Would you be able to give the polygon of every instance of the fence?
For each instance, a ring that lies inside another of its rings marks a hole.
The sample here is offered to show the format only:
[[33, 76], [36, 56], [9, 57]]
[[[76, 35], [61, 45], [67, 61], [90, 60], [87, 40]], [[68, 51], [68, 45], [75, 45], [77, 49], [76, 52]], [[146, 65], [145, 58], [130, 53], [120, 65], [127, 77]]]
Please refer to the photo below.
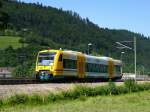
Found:
[[141, 75], [137, 74], [136, 77], [134, 73], [123, 73], [123, 77], [122, 78], [123, 80], [130, 79], [143, 80], [150, 80], [150, 76], [146, 75]]

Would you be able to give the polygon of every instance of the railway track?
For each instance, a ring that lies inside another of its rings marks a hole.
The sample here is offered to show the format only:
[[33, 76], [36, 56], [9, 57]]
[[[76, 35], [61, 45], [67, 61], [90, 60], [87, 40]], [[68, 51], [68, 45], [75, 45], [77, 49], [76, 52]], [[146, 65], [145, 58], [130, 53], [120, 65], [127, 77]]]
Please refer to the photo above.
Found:
[[[34, 78], [0, 78], [0, 85], [14, 85], [18, 84], [16, 85], [21, 84], [33, 84], [48, 83], [55, 83], [53, 84], [57, 83], [55, 84], [60, 83], [97, 83], [104, 82], [108, 82], [108, 80], [94, 79], [81, 80], [75, 79], [64, 79], [58, 80], [44, 81], [43, 82], [38, 80]], [[142, 80], [144, 79], [135, 79], [140, 82], [141, 81], [150, 81], [150, 79], [144, 80], [146, 79]], [[124, 80], [115, 80], [117, 81], [113, 81], [116, 82], [124, 82]]]
[[[83, 79], [85, 80], [81, 79], [83, 80], [69, 78], [67, 79], [57, 79], [46, 81], [40, 81], [34, 78], [0, 78], [0, 85], [14, 85], [18, 84], [16, 85], [21, 84], [33, 84], [48, 83], [55, 83], [53, 84], [60, 83], [69, 83], [67, 84], [72, 83], [95, 83], [104, 82], [108, 82], [108, 80], [94, 79]], [[118, 80], [115, 82], [122, 82], [122, 80]]]
[[37, 80], [33, 78], [32, 79], [30, 78], [0, 78], [0, 85], [8, 85], [21, 84], [34, 84], [39, 83], [38, 80]]

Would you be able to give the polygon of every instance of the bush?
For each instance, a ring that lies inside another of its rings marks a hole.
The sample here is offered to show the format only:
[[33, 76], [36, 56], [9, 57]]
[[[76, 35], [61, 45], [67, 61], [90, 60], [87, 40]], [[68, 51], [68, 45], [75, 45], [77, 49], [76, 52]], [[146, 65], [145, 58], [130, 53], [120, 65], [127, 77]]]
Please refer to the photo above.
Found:
[[140, 91], [144, 91], [146, 88], [145, 89], [146, 85], [145, 84], [141, 84], [139, 85], [138, 86], [138, 90]]
[[33, 104], [43, 104], [47, 101], [44, 101], [47, 99], [43, 97], [45, 96], [42, 96], [35, 94], [31, 96], [30, 97], [30, 103]]
[[127, 89], [129, 93], [138, 91], [138, 87], [137, 82], [133, 79], [128, 79], [130, 80], [125, 80], [124, 84]]
[[75, 90], [70, 91], [72, 90], [62, 92], [62, 96], [63, 95], [65, 99], [76, 99], [80, 97], [81, 96], [86, 96], [86, 92], [85, 92], [87, 87], [85, 88], [81, 86], [77, 86], [73, 89]]
[[0, 108], [3, 104], [3, 101], [1, 99], [0, 102]]
[[59, 100], [63, 100], [64, 98], [64, 97], [62, 93], [56, 94], [50, 93], [46, 99], [47, 99], [47, 102], [54, 102]]
[[95, 87], [95, 93], [96, 91], [95, 95], [107, 95], [108, 94], [108, 90], [107, 87], [108, 89], [107, 85], [105, 86], [103, 86]]
[[34, 71], [34, 67], [35, 67], [32, 62], [24, 62], [22, 65], [18, 65], [15, 69], [12, 74], [13, 76], [14, 77], [18, 77], [20, 78], [27, 77], [25, 78], [29, 77], [33, 77]]
[[66, 91], [62, 92], [62, 94], [64, 98], [64, 99], [68, 99], [72, 100], [78, 98], [79, 96], [77, 95], [79, 95], [77, 91]]
[[128, 93], [128, 89], [124, 86], [118, 86], [117, 88], [118, 92], [118, 96], [120, 94], [124, 94]]
[[109, 89], [107, 90], [109, 95], [117, 95], [118, 93], [117, 87], [116, 86], [114, 82], [110, 81], [109, 82], [107, 88]]
[[22, 94], [17, 95], [13, 96], [8, 99], [7, 98], [7, 103], [11, 105], [19, 104], [23, 104], [28, 102], [29, 100], [29, 99], [28, 95]]
[[146, 90], [150, 90], [150, 84], [148, 83], [144, 83], [146, 84], [139, 84], [138, 86], [140, 91]]

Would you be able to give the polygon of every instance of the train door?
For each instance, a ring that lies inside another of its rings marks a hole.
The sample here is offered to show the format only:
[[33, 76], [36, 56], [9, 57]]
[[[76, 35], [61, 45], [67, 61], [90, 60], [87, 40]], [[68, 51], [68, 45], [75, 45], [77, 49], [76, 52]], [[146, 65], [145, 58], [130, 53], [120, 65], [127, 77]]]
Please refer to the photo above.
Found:
[[109, 59], [108, 64], [108, 69], [109, 77], [110, 79], [114, 78], [114, 64], [112, 59]]
[[58, 52], [56, 57], [54, 65], [53, 74], [55, 76], [59, 75], [63, 75], [63, 53], [62, 52]]
[[79, 79], [80, 77], [80, 79], [85, 77], [85, 56], [83, 54], [79, 53], [78, 52], [77, 59], [77, 74]]

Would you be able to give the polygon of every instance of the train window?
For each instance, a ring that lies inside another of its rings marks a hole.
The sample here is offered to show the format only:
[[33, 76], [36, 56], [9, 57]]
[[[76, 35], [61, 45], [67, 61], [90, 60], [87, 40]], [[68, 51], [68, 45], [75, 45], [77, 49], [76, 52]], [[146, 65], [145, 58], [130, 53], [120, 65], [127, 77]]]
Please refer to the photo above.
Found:
[[87, 73], [89, 69], [88, 64], [87, 62], [85, 65], [85, 70]]
[[108, 66], [106, 65], [100, 65], [100, 72], [103, 73], [107, 73]]
[[103, 67], [104, 66], [100, 65], [100, 69], [99, 67], [101, 73], [103, 73]]
[[116, 72], [119, 73], [121, 72], [121, 66], [117, 65], [115, 67]]
[[98, 72], [99, 73], [104, 72], [104, 66], [99, 64], [87, 63], [86, 64], [86, 72]]
[[86, 68], [86, 72], [90, 72], [90, 64], [88, 63], [87, 62], [85, 66]]
[[98, 64], [95, 64], [95, 72], [98, 72]]
[[39, 53], [38, 60], [38, 65], [46, 66], [53, 65], [55, 56], [57, 54], [54, 52], [42, 52], [44, 53]]
[[48, 57], [54, 55], [55, 57], [56, 53], [57, 52], [41, 52], [43, 53], [39, 53], [39, 57]]
[[77, 61], [75, 60], [67, 59], [63, 59], [63, 64], [64, 68], [72, 69], [76, 69], [77, 67]]

